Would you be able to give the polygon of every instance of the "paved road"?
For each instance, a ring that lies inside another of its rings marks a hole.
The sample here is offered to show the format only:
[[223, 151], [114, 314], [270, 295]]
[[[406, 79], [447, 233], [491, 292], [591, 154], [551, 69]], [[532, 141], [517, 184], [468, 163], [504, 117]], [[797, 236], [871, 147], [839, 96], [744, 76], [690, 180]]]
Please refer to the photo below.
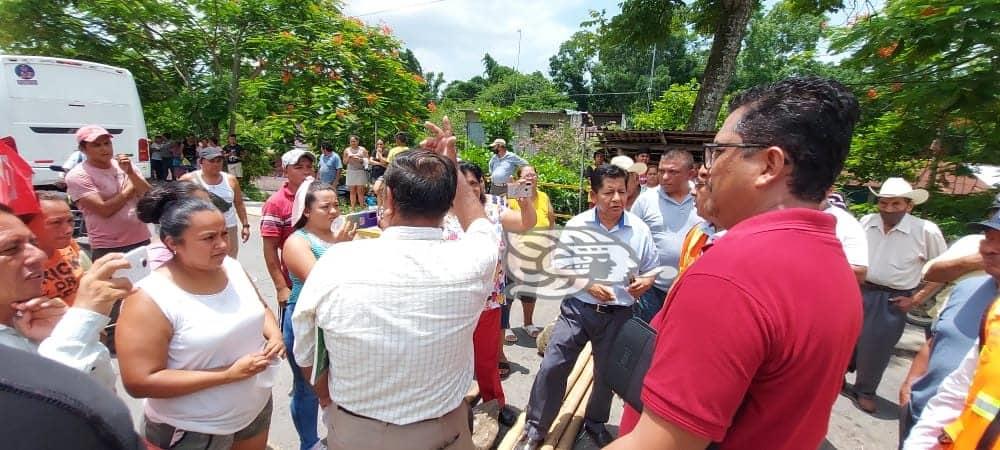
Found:
[[[909, 360], [922, 342], [922, 334], [919, 329], [908, 327], [878, 391], [881, 398], [880, 413], [873, 417], [856, 409], [848, 399], [842, 396], [836, 401], [827, 440], [821, 448], [842, 450], [881, 449], [895, 448], [897, 444], [897, 389], [909, 366]], [[508, 404], [519, 409], [527, 404], [531, 384], [540, 362], [533, 341], [520, 330], [516, 330], [521, 340], [516, 344], [506, 346], [505, 352], [512, 363], [512, 375], [503, 383]], [[291, 371], [281, 371], [274, 389], [274, 410], [269, 442], [273, 450], [298, 450], [298, 439], [290, 418], [288, 395], [291, 385]], [[248, 207], [254, 235], [241, 249], [239, 259], [256, 282], [273, 309], [275, 304], [273, 286], [267, 274], [262, 255], [260, 238], [257, 234], [259, 219], [259, 203], [249, 203]], [[558, 303], [541, 301], [536, 306], [534, 323], [542, 325], [554, 319], [558, 313]], [[142, 411], [141, 401], [131, 398], [120, 385], [118, 391], [131, 410], [136, 424], [140, 422]], [[616, 434], [622, 411], [622, 401], [615, 398], [609, 429]], [[515, 303], [512, 309], [512, 324], [519, 327], [522, 323], [521, 304]], [[597, 448], [586, 438], [582, 438], [576, 448], [581, 450]]]

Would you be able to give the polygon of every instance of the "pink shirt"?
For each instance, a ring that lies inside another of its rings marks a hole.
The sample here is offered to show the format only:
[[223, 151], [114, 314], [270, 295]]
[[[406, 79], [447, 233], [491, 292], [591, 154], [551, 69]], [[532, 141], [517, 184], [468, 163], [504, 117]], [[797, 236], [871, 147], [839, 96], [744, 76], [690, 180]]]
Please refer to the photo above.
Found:
[[[150, 236], [147, 225], [138, 220], [136, 209], [136, 199], [129, 199], [116, 213], [109, 217], [103, 217], [93, 211], [81, 206], [92, 248], [102, 249], [124, 247], [148, 240]], [[112, 160], [112, 167], [107, 169], [97, 168], [86, 162], [76, 166], [66, 175], [67, 193], [74, 202], [88, 196], [97, 195], [105, 201], [113, 197], [123, 190], [128, 177], [118, 166], [117, 162]]]

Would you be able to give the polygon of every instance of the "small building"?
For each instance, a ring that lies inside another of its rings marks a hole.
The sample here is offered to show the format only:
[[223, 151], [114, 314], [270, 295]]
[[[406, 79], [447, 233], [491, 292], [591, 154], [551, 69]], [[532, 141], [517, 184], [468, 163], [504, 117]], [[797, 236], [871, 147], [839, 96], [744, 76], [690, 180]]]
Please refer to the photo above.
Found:
[[[508, 144], [513, 148], [521, 148], [517, 145], [521, 139], [531, 137], [540, 130], [545, 130], [553, 128], [559, 124], [566, 123], [575, 128], [591, 128], [595, 130], [605, 127], [623, 124], [624, 115], [620, 113], [602, 112], [584, 112], [572, 110], [555, 110], [553, 111], [524, 111], [513, 124], [514, 142]], [[485, 135], [485, 131], [478, 112], [472, 109], [463, 109], [466, 121], [466, 134], [470, 142], [477, 145], [484, 145], [492, 141], [493, 137]]]
[[655, 131], [643, 130], [602, 130], [597, 133], [599, 146], [610, 158], [620, 153], [635, 158], [638, 153], [648, 153], [651, 161], [658, 161], [661, 155], [670, 150], [686, 150], [692, 153], [696, 161], [701, 161], [703, 157], [703, 149], [702, 144], [712, 142], [716, 134], [714, 131], [706, 132], [673, 131], [665, 130]]

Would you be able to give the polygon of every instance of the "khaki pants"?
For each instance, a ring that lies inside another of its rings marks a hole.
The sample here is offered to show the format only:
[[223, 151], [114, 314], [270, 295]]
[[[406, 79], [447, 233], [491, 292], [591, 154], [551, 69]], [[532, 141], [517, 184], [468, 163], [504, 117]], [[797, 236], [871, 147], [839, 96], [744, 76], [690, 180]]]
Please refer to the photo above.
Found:
[[438, 418], [400, 426], [387, 423], [350, 414], [332, 404], [328, 425], [328, 447], [332, 450], [392, 450], [401, 449], [424, 450], [474, 450], [469, 425], [469, 408], [463, 400], [458, 408]]

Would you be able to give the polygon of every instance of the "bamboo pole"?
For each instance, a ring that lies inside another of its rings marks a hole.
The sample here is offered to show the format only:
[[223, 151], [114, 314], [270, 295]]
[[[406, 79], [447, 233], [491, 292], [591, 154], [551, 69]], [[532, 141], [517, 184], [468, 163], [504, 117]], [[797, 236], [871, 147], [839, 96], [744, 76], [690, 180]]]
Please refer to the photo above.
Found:
[[542, 450], [553, 450], [567, 428], [580, 404], [583, 397], [592, 384], [593, 380], [593, 359], [588, 357], [588, 362], [582, 371], [580, 376], [563, 402], [551, 427], [542, 446]]
[[593, 383], [591, 383], [575, 412], [568, 426], [555, 447], [555, 450], [572, 450], [584, 421], [586, 408], [593, 390]]
[[567, 388], [563, 398], [566, 398], [580, 376], [584, 368], [591, 359], [592, 353], [592, 347], [589, 341], [581, 351], [569, 376], [567, 379]]
[[[578, 381], [582, 376], [585, 367], [591, 367], [592, 372], [592, 348], [590, 343], [588, 342], [581, 352], [567, 381], [567, 390], [564, 396], [564, 401], [572, 391]], [[511, 450], [524, 430], [526, 419], [526, 413], [522, 412], [515, 423], [504, 436], [496, 450]], [[592, 384], [592, 374], [591, 372], [586, 379], [586, 383]]]
[[497, 450], [512, 450], [515, 444], [523, 431], [526, 420], [526, 413], [522, 412], [515, 423], [507, 433], [497, 447]]

